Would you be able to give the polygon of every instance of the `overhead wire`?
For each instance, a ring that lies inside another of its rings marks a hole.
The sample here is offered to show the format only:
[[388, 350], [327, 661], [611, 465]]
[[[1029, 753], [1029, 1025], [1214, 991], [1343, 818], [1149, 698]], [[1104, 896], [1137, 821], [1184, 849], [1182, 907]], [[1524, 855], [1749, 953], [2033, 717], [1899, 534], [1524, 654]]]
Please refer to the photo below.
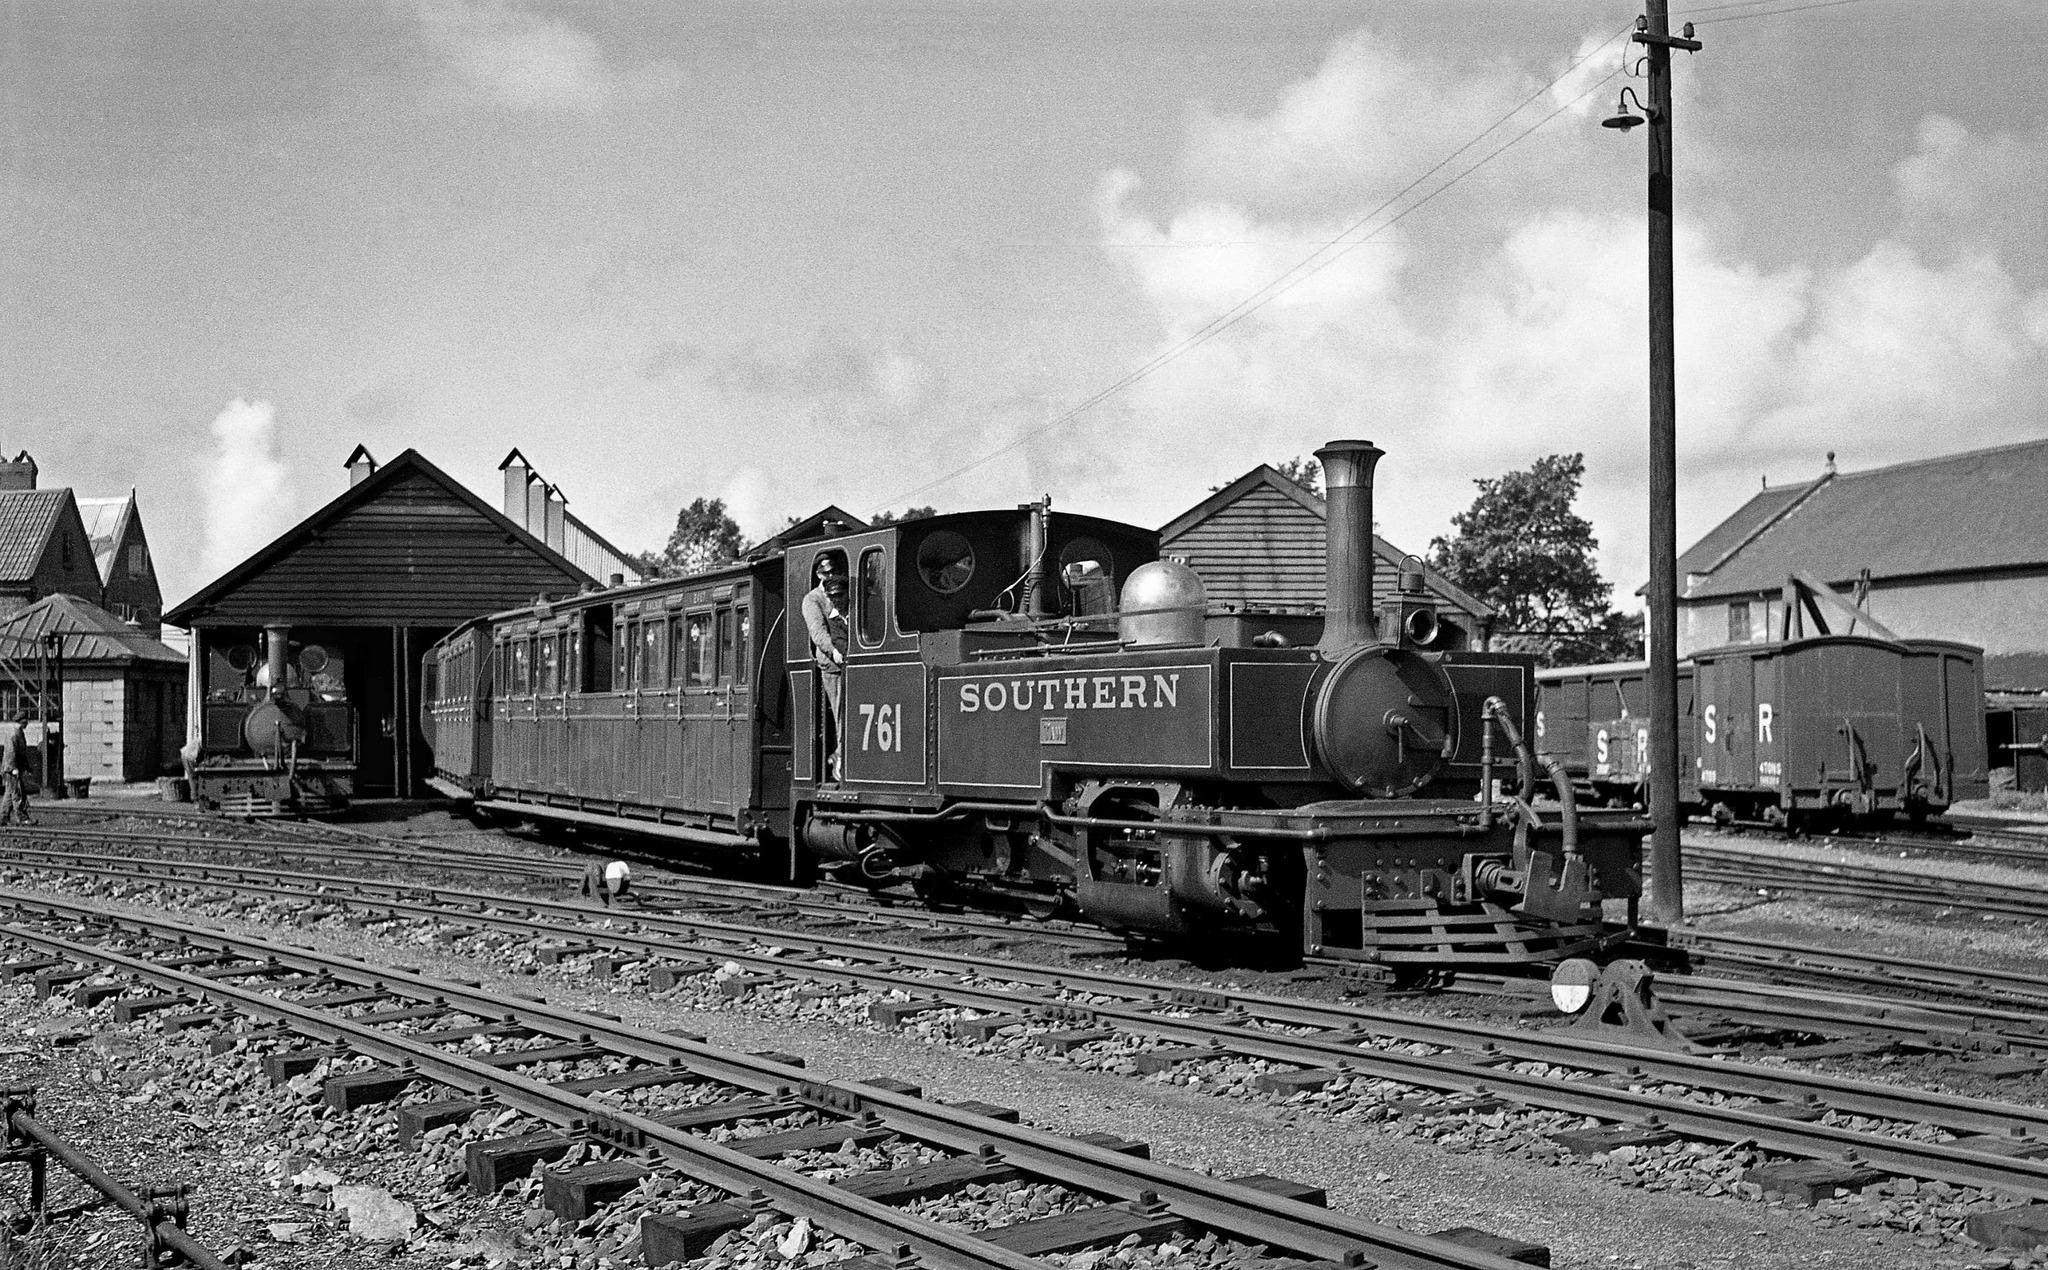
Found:
[[1430, 167], [1287, 270], [1123, 376], [1052, 419], [1025, 431], [1013, 440], [930, 481], [878, 504], [878, 509], [909, 499], [941, 486], [1082, 415], [1219, 334], [1421, 208], [1623, 72], [1612, 71], [1360, 238], [1351, 236], [1512, 119], [1631, 29], [1633, 22], [1616, 31]]

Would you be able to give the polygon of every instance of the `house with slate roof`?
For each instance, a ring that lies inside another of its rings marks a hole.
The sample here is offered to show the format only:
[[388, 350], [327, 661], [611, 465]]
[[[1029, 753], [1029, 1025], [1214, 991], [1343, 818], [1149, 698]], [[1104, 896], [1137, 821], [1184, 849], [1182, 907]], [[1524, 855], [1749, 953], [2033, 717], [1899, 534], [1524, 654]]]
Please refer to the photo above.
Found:
[[[37, 601], [0, 620], [0, 655], [18, 662], [32, 661], [54, 635], [54, 660], [61, 668], [61, 776], [68, 779], [89, 778], [101, 783], [146, 781], [176, 771], [185, 724], [186, 658], [96, 605], [61, 592]], [[41, 774], [39, 755], [28, 763], [31, 777]], [[26, 701], [14, 701], [16, 711], [26, 706]]]
[[91, 545], [102, 586], [101, 607], [122, 621], [131, 621], [152, 639], [160, 634], [162, 600], [151, 552], [146, 539], [134, 490], [116, 497], [80, 497], [76, 499]]
[[[1326, 500], [1263, 463], [1168, 522], [1160, 531], [1160, 555], [1180, 560], [1201, 574], [1212, 607], [1320, 612], [1326, 599]], [[1425, 566], [1421, 571], [1439, 621], [1448, 633], [1446, 647], [1488, 648], [1495, 616], [1491, 607]], [[1375, 533], [1374, 605], [1379, 613], [1398, 612], [1397, 583], [1402, 561], [1415, 559]]]
[[1793, 569], [1805, 570], [1861, 603], [1872, 616], [1903, 638], [1948, 638], [1984, 647], [1987, 687], [2048, 688], [2048, 438], [1856, 472], [1836, 472], [1831, 454], [1824, 475], [1813, 481], [1765, 488], [1680, 556], [1680, 652], [1784, 637], [1782, 588]]
[[76, 500], [69, 489], [37, 489], [37, 465], [25, 451], [11, 461], [0, 461], [0, 615], [11, 613], [52, 594], [69, 593], [97, 605], [103, 592], [91, 542]]

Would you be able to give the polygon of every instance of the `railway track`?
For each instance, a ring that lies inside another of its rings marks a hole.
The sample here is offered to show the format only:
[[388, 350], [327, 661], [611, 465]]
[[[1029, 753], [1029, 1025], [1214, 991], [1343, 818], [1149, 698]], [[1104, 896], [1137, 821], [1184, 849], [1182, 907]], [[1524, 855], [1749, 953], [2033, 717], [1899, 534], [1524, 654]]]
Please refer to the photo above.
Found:
[[[1676, 941], [1701, 974], [1661, 976], [1659, 994], [1665, 1005], [1690, 1013], [1706, 1035], [1731, 1039], [1781, 1036], [1884, 1038], [1906, 1045], [1963, 1054], [2048, 1050], [2048, 979], [2006, 976], [1999, 982], [1958, 969], [1864, 958], [1853, 967], [1820, 959], [1821, 950], [1775, 946], [1744, 949], [1687, 931]], [[933, 912], [927, 908], [877, 908], [866, 891], [834, 894], [692, 879], [642, 882], [635, 913], [677, 905], [702, 917], [726, 902], [737, 915], [767, 907], [775, 924], [843, 921], [882, 933], [907, 927], [912, 938], [981, 937], [990, 952], [1016, 942], [1111, 956], [1126, 951], [1123, 940], [1090, 927], [1019, 922], [970, 913]], [[122, 835], [120, 844], [175, 848], [180, 858], [257, 858], [274, 864], [356, 871], [365, 863], [415, 871], [422, 865], [510, 877], [557, 892], [576, 878], [555, 864], [477, 851], [404, 853], [373, 843], [333, 845]], [[1531, 981], [1467, 975], [1460, 986], [1468, 991], [1543, 999], [1545, 989]], [[1309, 959], [1298, 978], [1334, 977], [1342, 987], [1356, 988], [1355, 969], [1342, 962]], [[65, 845], [99, 842], [103, 834], [57, 830], [29, 832], [28, 838]], [[44, 865], [89, 860], [102, 865], [115, 862], [111, 856], [82, 856], [74, 852], [36, 857]], [[1670, 944], [1633, 946], [1629, 954], [1653, 960], [1669, 959]]]
[[[164, 1026], [214, 1028], [217, 1049], [259, 1045], [277, 1079], [347, 1057], [355, 1068], [325, 1081], [326, 1104], [348, 1111], [413, 1096], [399, 1111], [401, 1136], [467, 1120], [486, 1105], [511, 1109], [549, 1129], [468, 1144], [470, 1184], [484, 1194], [579, 1145], [592, 1160], [547, 1175], [549, 1208], [580, 1221], [593, 1205], [631, 1189], [655, 1167], [673, 1170], [699, 1202], [643, 1219], [639, 1235], [648, 1264], [698, 1256], [718, 1234], [747, 1227], [765, 1211], [801, 1218], [882, 1254], [872, 1264], [970, 1270], [1025, 1270], [1051, 1254], [1206, 1231], [1270, 1248], [1269, 1267], [1510, 1270], [1518, 1264], [1473, 1243], [1406, 1232], [1318, 1206], [1313, 1187], [1266, 1178], [1220, 1180], [1147, 1159], [1138, 1144], [1075, 1138], [1028, 1125], [1003, 1108], [935, 1103], [895, 1080], [832, 1082], [809, 1078], [798, 1056], [741, 1053], [531, 999], [189, 923], [20, 891], [0, 893], [5, 938], [33, 952], [0, 968], [10, 979], [33, 975], [40, 989], [111, 998], [116, 1020], [161, 1014]], [[914, 1200], [1020, 1178], [1056, 1185], [1074, 1199], [1065, 1212], [998, 1228], [970, 1230], [919, 1215]], [[806, 1153], [895, 1138], [930, 1149], [918, 1164], [826, 1181], [790, 1164]], [[625, 1107], [600, 1095], [635, 1089], [683, 1091], [671, 1108]], [[707, 1128], [765, 1124], [766, 1132], [713, 1142]], [[236, 1019], [260, 1025], [237, 1034], [226, 1030]]]
[[1684, 849], [1686, 880], [1775, 890], [1958, 909], [2035, 920], [2048, 918], [2048, 889], [1942, 877], [1866, 864], [1785, 858], [1758, 851], [1688, 845]]
[[1199, 1063], [1229, 1056], [1267, 1063], [1276, 1092], [1305, 1092], [1360, 1075], [1473, 1105], [1515, 1105], [1595, 1118], [1611, 1127], [1598, 1141], [1663, 1141], [1676, 1134], [1711, 1144], [1749, 1143], [1791, 1159], [1840, 1163], [1847, 1153], [1864, 1169], [2048, 1200], [2048, 1115], [2048, 1110], [1988, 1102], [1824, 1074], [1661, 1052], [1558, 1032], [1519, 1032], [1495, 1024], [1428, 1018], [1350, 1003], [1318, 1002], [1233, 989], [1191, 990], [1094, 968], [997, 961], [978, 951], [915, 950], [834, 933], [758, 925], [725, 914], [607, 913], [576, 905], [269, 870], [162, 865], [77, 866], [73, 870], [160, 887], [196, 887], [242, 895], [241, 906], [298, 902], [308, 918], [347, 913], [355, 919], [440, 923], [496, 940], [495, 947], [544, 945], [544, 958], [608, 957], [610, 970], [639, 963], [655, 987], [688, 984], [723, 968], [715, 993], [736, 998], [781, 986], [864, 996], [876, 1021], [896, 1024], [947, 1011], [964, 1035], [1010, 1034], [1049, 1049], [1110, 1042], [1119, 1034], [1137, 1038], [1157, 1064]]

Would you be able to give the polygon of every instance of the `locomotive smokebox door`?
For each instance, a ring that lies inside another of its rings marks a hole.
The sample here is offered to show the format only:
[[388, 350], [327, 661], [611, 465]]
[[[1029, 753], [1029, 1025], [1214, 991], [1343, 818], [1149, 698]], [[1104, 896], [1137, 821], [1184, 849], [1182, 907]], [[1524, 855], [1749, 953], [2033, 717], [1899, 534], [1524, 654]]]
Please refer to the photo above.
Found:
[[1320, 761], [1331, 775], [1354, 791], [1372, 797], [1403, 797], [1423, 787], [1440, 772], [1456, 749], [1458, 726], [1453, 689], [1442, 668], [1412, 651], [1370, 645], [1344, 655], [1323, 674], [1312, 705], [1312, 732]]

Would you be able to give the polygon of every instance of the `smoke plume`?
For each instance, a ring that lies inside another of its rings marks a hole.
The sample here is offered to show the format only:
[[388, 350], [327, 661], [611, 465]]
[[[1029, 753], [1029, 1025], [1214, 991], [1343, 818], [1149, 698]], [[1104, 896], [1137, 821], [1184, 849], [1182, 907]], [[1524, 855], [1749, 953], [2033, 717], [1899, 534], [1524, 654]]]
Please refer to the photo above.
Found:
[[289, 473], [278, 453], [276, 411], [268, 400], [252, 402], [238, 398], [228, 404], [209, 426], [215, 447], [205, 462], [202, 566], [208, 579], [217, 578], [294, 524], [296, 502]]

